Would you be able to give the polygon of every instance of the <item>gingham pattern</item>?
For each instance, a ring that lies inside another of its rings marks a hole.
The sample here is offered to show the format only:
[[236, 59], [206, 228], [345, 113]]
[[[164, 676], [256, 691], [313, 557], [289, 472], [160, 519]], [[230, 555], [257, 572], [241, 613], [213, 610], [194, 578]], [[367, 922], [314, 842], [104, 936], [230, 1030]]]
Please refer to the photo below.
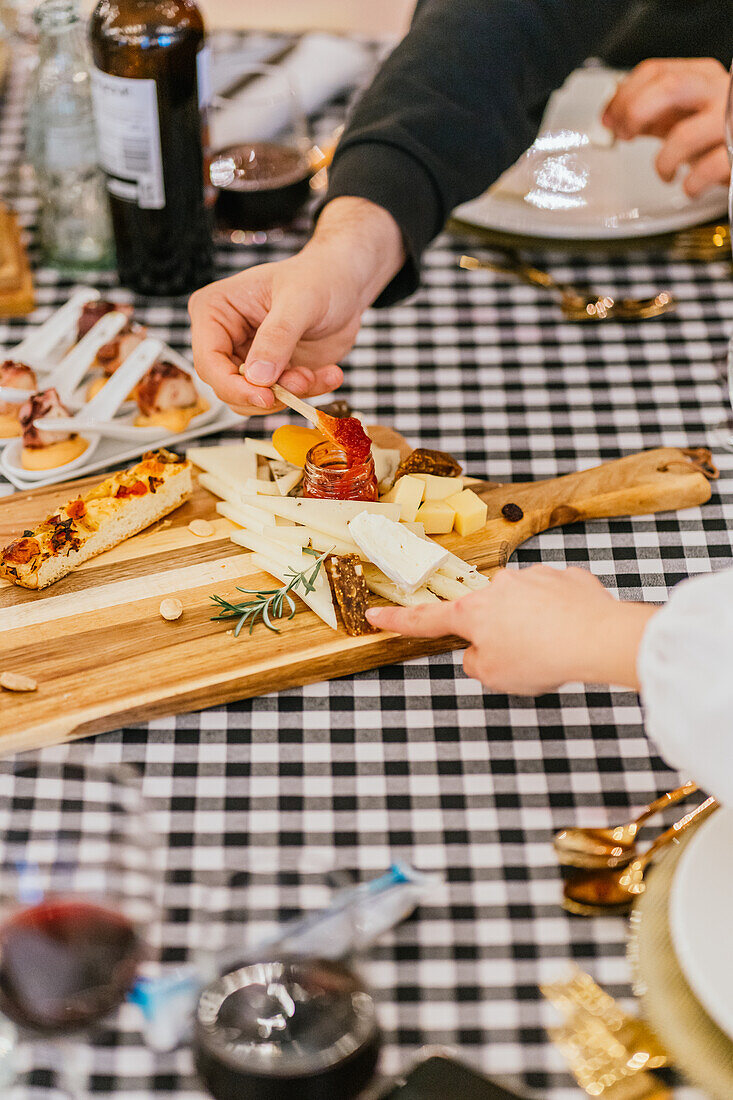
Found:
[[[538, 994], [538, 983], [556, 976], [573, 959], [618, 997], [630, 996], [624, 921], [570, 919], [558, 907], [559, 881], [549, 839], [558, 826], [616, 821], [677, 781], [646, 738], [637, 697], [627, 693], [574, 687], [536, 700], [484, 694], [462, 674], [460, 653], [415, 662], [118, 731], [84, 744], [87, 759], [106, 763], [123, 760], [138, 768], [166, 843], [168, 878], [162, 940], [170, 963], [186, 955], [222, 906], [246, 905], [253, 922], [267, 922], [323, 901], [323, 874], [332, 868], [351, 876], [377, 875], [397, 856], [442, 873], [447, 883], [417, 915], [372, 951], [364, 968], [377, 993], [387, 1042], [383, 1066], [392, 1072], [423, 1044], [452, 1043], [492, 1075], [509, 1075], [535, 1095], [561, 1100], [578, 1094], [543, 1029], [554, 1018]], [[681, 302], [675, 314], [642, 324], [582, 326], [564, 322], [550, 296], [497, 275], [459, 271], [456, 260], [469, 244], [443, 236], [427, 256], [423, 289], [413, 300], [388, 312], [369, 313], [348, 365], [345, 393], [369, 419], [393, 425], [410, 439], [455, 452], [471, 472], [502, 480], [548, 477], [649, 446], [711, 444], [726, 401], [716, 371], [733, 318], [733, 289], [729, 266], [671, 263], [662, 255], [637, 258], [552, 258], [555, 275], [642, 296], [670, 288]], [[730, 456], [715, 453], [723, 474], [708, 505], [676, 515], [590, 524], [544, 534], [517, 552], [516, 565], [539, 561], [586, 565], [623, 598], [661, 600], [679, 579], [730, 564], [733, 505]], [[130, 1006], [94, 1036], [92, 1087], [99, 1096], [199, 1098], [188, 1051], [156, 1057], [142, 1046], [136, 1013]], [[0, 156], [7, 187], [32, 229], [33, 202], [27, 181], [12, 184], [9, 170], [19, 157], [21, 97], [17, 75], [7, 95]], [[189, 335], [183, 302], [139, 302], [135, 307], [153, 332], [185, 351]], [[224, 248], [219, 255], [221, 274], [289, 254], [303, 238], [296, 236], [256, 249]], [[213, 896], [205, 884], [241, 871], [292, 872], [257, 889]], [[62, 301], [67, 290], [49, 270], [38, 275], [40, 313]], [[29, 321], [0, 326], [3, 345], [22, 337]]]

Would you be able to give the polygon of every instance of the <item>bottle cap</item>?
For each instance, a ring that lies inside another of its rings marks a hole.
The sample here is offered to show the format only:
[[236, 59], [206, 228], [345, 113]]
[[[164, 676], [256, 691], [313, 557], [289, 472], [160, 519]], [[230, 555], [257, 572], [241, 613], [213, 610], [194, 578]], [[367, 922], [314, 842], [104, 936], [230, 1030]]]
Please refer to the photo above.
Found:
[[342, 963], [329, 960], [291, 958], [249, 963], [215, 980], [203, 991], [198, 1005], [195, 1024], [196, 1063], [201, 1078], [216, 1100], [301, 1100], [349, 1100], [361, 1092], [374, 1074], [381, 1041], [373, 999], [353, 972]]

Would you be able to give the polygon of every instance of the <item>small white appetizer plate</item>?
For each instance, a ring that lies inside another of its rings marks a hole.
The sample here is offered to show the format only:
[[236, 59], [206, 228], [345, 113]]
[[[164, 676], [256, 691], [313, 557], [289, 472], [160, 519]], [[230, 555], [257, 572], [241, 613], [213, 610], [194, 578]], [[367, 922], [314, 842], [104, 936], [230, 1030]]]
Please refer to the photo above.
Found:
[[[178, 434], [165, 433], [153, 444], [141, 441], [136, 445], [105, 437], [100, 439], [90, 460], [88, 449], [81, 457], [83, 461], [72, 468], [69, 464], [43, 472], [43, 479], [27, 480], [28, 471], [23, 470], [21, 477], [17, 465], [9, 466], [6, 461], [8, 446], [0, 454], [0, 473], [20, 491], [56, 484], [65, 481], [69, 476], [80, 477], [92, 474], [110, 467], [119, 466], [130, 460], [138, 457], [153, 446], [160, 446], [175, 450], [179, 445], [200, 437], [237, 428], [242, 431], [246, 422], [243, 418], [223, 405], [214, 419]], [[198, 389], [208, 401], [208, 388], [201, 383]]]

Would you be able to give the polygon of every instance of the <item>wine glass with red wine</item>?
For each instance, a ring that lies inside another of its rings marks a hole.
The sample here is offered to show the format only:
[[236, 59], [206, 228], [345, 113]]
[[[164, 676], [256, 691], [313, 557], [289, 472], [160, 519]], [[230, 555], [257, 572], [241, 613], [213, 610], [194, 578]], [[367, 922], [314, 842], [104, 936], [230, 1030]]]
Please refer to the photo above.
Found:
[[210, 142], [213, 151], [210, 168], [210, 180], [217, 192], [216, 217], [220, 228], [233, 243], [261, 243], [275, 230], [287, 227], [304, 207], [312, 194], [310, 184], [315, 171], [305, 117], [297, 94], [284, 72], [275, 65], [252, 65], [238, 80], [236, 89], [230, 90], [225, 98], [215, 99], [209, 112]]
[[[18, 1026], [22, 1037], [37, 1044], [86, 1030], [120, 1005], [134, 982], [139, 966], [148, 954], [149, 937], [157, 919], [158, 847], [134, 772], [121, 768], [107, 769], [85, 764], [73, 756], [61, 761], [30, 754], [0, 763], [0, 1011]], [[73, 1096], [72, 1074], [66, 1073], [63, 1088]]]

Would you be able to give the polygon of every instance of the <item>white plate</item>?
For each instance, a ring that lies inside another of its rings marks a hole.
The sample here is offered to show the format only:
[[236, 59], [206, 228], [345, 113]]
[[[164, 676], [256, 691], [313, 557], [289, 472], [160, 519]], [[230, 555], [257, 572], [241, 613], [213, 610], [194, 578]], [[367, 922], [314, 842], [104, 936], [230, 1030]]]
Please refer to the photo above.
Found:
[[688, 198], [682, 188], [683, 173], [671, 184], [664, 183], [655, 171], [654, 161], [661, 144], [657, 138], [640, 138], [630, 142], [615, 142], [600, 122], [600, 116], [622, 74], [604, 67], [578, 69], [550, 99], [539, 134], [533, 146], [484, 195], [455, 209], [454, 216], [462, 221], [496, 231], [542, 238], [578, 240], [606, 240], [642, 237], [672, 232], [722, 217], [727, 209], [727, 194], [724, 188], [716, 188], [695, 201]]
[[718, 811], [700, 827], [685, 848], [675, 875], [670, 896], [670, 925], [676, 954], [691, 988], [703, 1006], [723, 1031], [733, 1039], [733, 807]]
[[[159, 439], [134, 445], [109, 438], [101, 438], [91, 461], [74, 467], [72, 477], [79, 478], [138, 457], [145, 451], [161, 446], [175, 450], [178, 444], [200, 437], [244, 425], [244, 419], [224, 406], [215, 418], [188, 431], [173, 435], [163, 430]], [[48, 476], [39, 480], [27, 480], [18, 476], [13, 468], [6, 467], [3, 452], [0, 456], [0, 473], [19, 490], [33, 489], [62, 482], [70, 476], [69, 468], [59, 467], [49, 472]], [[199, 389], [206, 397], [208, 388], [199, 382]]]

